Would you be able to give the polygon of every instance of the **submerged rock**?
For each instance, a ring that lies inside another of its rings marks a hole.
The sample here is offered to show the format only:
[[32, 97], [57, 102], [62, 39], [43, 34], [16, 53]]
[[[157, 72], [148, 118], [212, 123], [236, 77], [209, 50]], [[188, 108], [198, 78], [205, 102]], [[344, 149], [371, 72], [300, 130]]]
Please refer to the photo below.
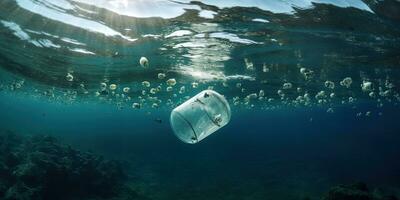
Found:
[[353, 184], [345, 185], [340, 185], [332, 187], [329, 191], [322, 199], [323, 200], [396, 200], [398, 199], [394, 196], [390, 195], [385, 195], [380, 191], [376, 190], [372, 191], [370, 191], [365, 183], [358, 182]]
[[106, 160], [103, 157], [94, 155], [86, 152], [82, 152], [61, 144], [55, 138], [47, 136], [36, 136], [28, 138], [24, 138], [10, 132], [0, 134], [0, 199], [9, 200], [37, 200], [70, 199], [109, 198], [117, 196], [118, 190], [123, 187], [124, 183], [125, 175], [119, 162]]
[[355, 183], [357, 184], [345, 185], [339, 185], [331, 188], [328, 193], [324, 200], [372, 200], [372, 198], [370, 194], [366, 185], [362, 183]]

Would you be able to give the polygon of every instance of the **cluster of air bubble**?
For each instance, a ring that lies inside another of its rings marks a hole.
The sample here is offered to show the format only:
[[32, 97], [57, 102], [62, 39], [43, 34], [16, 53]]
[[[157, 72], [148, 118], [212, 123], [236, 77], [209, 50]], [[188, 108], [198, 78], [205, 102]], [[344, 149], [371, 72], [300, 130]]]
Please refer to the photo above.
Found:
[[[339, 79], [333, 78], [323, 80], [317, 79], [315, 70], [297, 65], [297, 77], [301, 80], [291, 81], [287, 78], [270, 86], [268, 80], [222, 80], [206, 81], [194, 80], [190, 81], [177, 77], [173, 77], [167, 72], [157, 72], [152, 79], [128, 83], [121, 83], [105, 78], [94, 86], [90, 84], [90, 87], [74, 78], [74, 74], [72, 70], [65, 74], [65, 81], [76, 86], [72, 89], [63, 89], [54, 87], [43, 89], [39, 86], [36, 88], [28, 87], [33, 93], [51, 100], [61, 101], [69, 103], [80, 102], [84, 99], [98, 101], [117, 105], [120, 108], [141, 109], [145, 108], [156, 109], [163, 107], [173, 108], [185, 101], [195, 94], [205, 89], [213, 89], [225, 95], [232, 107], [251, 109], [256, 108], [270, 110], [288, 106], [297, 107], [311, 107], [318, 106], [325, 107], [328, 113], [334, 113], [337, 106], [348, 105], [355, 107], [360, 100], [374, 102], [380, 108], [389, 103], [397, 105], [400, 100], [400, 96], [393, 81], [389, 77], [371, 79], [366, 76], [358, 77], [344, 76]], [[23, 90], [26, 84], [25, 80], [14, 80], [9, 83], [1, 83], [0, 90], [10, 91]], [[248, 59], [244, 59], [244, 66], [246, 70], [254, 71], [256, 66]], [[273, 65], [263, 64], [261, 73], [269, 74]], [[149, 67], [149, 61], [143, 56], [140, 60], [140, 65], [145, 68]], [[356, 116], [369, 116], [374, 114], [370, 111], [358, 112]]]

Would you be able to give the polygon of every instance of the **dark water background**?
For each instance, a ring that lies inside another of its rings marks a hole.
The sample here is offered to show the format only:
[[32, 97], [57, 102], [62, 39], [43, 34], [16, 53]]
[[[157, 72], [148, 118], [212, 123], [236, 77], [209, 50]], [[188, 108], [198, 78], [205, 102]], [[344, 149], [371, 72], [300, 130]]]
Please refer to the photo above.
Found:
[[[65, 105], [26, 99], [22, 96], [9, 96], [1, 95], [0, 110], [4, 111], [0, 116], [1, 128], [28, 134], [49, 134], [60, 138], [67, 143], [82, 149], [92, 150], [109, 158], [121, 159], [126, 161], [136, 189], [150, 197], [165, 199], [257, 199], [299, 199], [307, 197], [318, 197], [333, 185], [358, 181], [362, 181], [374, 188], [383, 188], [387, 191], [398, 194], [400, 175], [399, 145], [400, 141], [398, 118], [399, 109], [395, 106], [384, 109], [382, 117], [373, 111], [370, 117], [355, 117], [355, 110], [344, 106], [333, 114], [327, 114], [325, 108], [314, 108], [312, 112], [294, 108], [271, 111], [243, 110], [233, 110], [232, 122], [217, 133], [196, 145], [183, 144], [174, 136], [168, 122], [169, 112], [166, 110], [146, 115], [147, 111], [119, 110], [112, 106], [91, 104], [83, 105]], [[372, 107], [370, 104], [359, 105], [359, 109]], [[154, 121], [155, 117], [164, 120], [161, 124]]]

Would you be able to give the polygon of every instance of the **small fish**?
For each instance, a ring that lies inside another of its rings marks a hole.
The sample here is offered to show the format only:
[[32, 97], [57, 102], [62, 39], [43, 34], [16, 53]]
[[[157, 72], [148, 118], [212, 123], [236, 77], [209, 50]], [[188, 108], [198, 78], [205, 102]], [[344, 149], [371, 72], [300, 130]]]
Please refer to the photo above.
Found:
[[158, 118], [157, 117], [154, 121], [161, 124], [162, 123], [162, 119]]

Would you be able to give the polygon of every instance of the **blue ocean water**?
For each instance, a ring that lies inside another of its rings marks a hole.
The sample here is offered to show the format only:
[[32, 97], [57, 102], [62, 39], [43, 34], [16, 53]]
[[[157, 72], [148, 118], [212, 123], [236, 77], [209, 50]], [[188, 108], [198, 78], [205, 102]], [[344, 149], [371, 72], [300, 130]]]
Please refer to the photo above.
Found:
[[[400, 198], [400, 95], [399, 91], [400, 79], [400, 3], [395, 0], [303, 0], [228, 1], [110, 0], [1, 0], [0, 5], [0, 199], [10, 200], [145, 199], [178, 200], [199, 199], [232, 200], [241, 199], [304, 200], [308, 199], [343, 200], [383, 200]], [[174, 133], [169, 119], [172, 110], [203, 90], [214, 90], [225, 97], [231, 109], [231, 118], [228, 124], [196, 144], [187, 144], [179, 140]]]
[[[240, 199], [244, 198], [257, 199], [271, 198], [276, 199], [287, 199], [318, 198], [333, 185], [361, 181], [368, 183], [372, 187], [383, 188], [398, 195], [400, 161], [398, 157], [400, 140], [398, 118], [399, 107], [390, 107], [384, 110], [382, 116], [376, 115], [356, 117], [355, 110], [348, 107], [339, 108], [334, 114], [328, 114], [324, 108], [316, 108], [311, 111], [300, 108], [269, 111], [245, 110], [234, 110], [230, 124], [200, 143], [193, 145], [183, 143], [175, 137], [168, 122], [169, 114], [168, 110], [161, 110], [148, 114], [146, 110], [138, 111], [127, 109], [119, 110], [113, 106], [99, 105], [65, 105], [33, 100], [29, 101], [24, 97], [2, 95], [0, 107], [4, 111], [1, 116], [2, 128], [28, 134], [48, 134], [61, 138], [68, 143], [79, 148], [98, 152], [108, 157], [128, 160], [130, 173], [134, 178], [137, 189], [152, 198], [159, 199]], [[371, 108], [368, 103], [358, 109]], [[157, 118], [162, 119], [162, 124], [153, 120]]]

